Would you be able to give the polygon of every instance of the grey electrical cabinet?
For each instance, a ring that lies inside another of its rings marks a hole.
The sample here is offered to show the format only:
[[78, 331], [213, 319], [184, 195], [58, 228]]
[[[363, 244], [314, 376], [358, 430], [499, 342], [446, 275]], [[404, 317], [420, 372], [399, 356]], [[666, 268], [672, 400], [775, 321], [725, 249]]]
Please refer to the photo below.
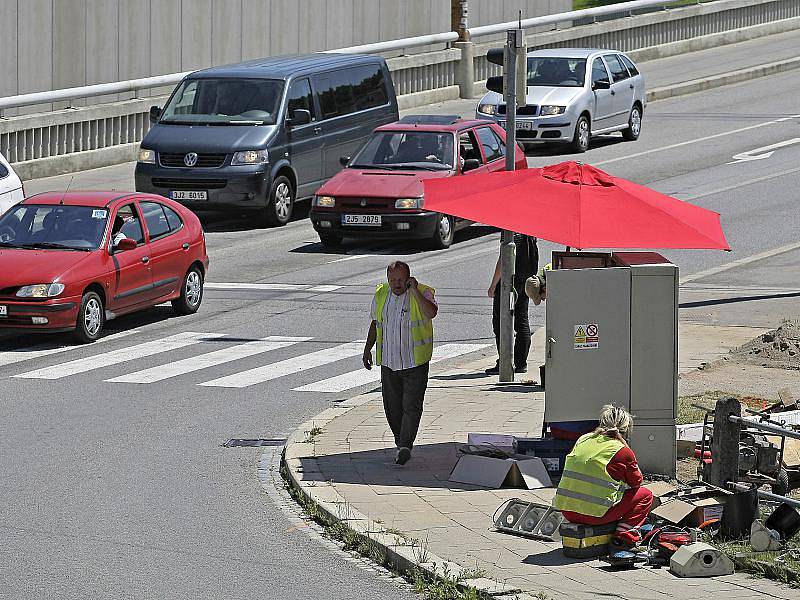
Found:
[[[677, 406], [677, 337], [678, 269], [661, 255], [650, 252], [621, 252], [607, 255], [582, 253], [559, 253], [553, 269], [547, 273], [545, 421], [549, 423], [597, 419], [601, 407], [607, 403], [620, 406], [634, 414], [635, 422], [630, 441], [643, 471], [675, 476], [675, 422]], [[599, 260], [581, 260], [587, 257]]]

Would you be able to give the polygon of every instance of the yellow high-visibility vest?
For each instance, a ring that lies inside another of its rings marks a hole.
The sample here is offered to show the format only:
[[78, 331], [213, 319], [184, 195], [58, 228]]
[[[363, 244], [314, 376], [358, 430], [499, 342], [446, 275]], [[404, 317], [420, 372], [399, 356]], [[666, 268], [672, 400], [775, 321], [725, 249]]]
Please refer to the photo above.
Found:
[[[433, 325], [432, 320], [425, 317], [414, 295], [410, 295], [409, 299], [410, 303], [410, 325], [412, 336], [414, 362], [417, 367], [431, 360], [433, 349]], [[376, 346], [376, 362], [379, 366], [382, 362], [383, 340], [383, 311], [388, 295], [391, 291], [387, 282], [377, 285], [375, 293], [376, 305], [376, 327], [377, 331]], [[428, 290], [435, 294], [434, 288], [418, 283], [419, 292], [424, 294]]]
[[602, 434], [589, 433], [580, 437], [571, 452], [566, 458], [564, 469], [553, 503], [556, 509], [574, 512], [593, 517], [602, 517], [609, 509], [620, 501], [626, 486], [615, 480], [608, 474], [606, 467], [614, 456], [624, 445], [621, 441]]

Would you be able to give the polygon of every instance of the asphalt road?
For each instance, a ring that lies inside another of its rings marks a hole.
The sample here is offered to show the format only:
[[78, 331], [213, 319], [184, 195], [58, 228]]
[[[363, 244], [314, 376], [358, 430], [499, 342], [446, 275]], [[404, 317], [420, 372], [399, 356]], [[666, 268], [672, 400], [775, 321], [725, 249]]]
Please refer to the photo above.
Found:
[[[208, 290], [199, 314], [176, 318], [167, 306], [109, 322], [109, 337], [91, 346], [69, 347], [63, 337], [0, 336], [0, 420], [4, 425], [0, 486], [0, 598], [364, 598], [410, 598], [411, 593], [341, 559], [289, 523], [261, 489], [256, 472], [262, 448], [221, 448], [227, 438], [284, 438], [296, 425], [336, 402], [375, 385], [360, 378], [358, 341], [365, 337], [370, 296], [391, 258], [403, 257], [420, 280], [436, 287], [441, 310], [436, 320], [438, 345], [458, 354], [486, 344], [479, 352], [492, 354], [491, 301], [485, 296], [500, 237], [493, 229], [476, 225], [462, 232], [448, 251], [420, 251], [409, 243], [348, 243], [337, 253], [323, 250], [302, 210], [297, 219], [280, 229], [253, 229], [247, 220], [206, 218], [211, 262]], [[581, 159], [610, 172], [722, 213], [723, 225], [734, 253], [664, 251], [699, 286], [704, 272], [745, 260], [739, 266], [713, 273], [713, 285], [738, 293], [757, 284], [752, 270], [762, 265], [771, 285], [797, 289], [797, 281], [783, 281], [781, 263], [796, 252], [748, 263], [748, 257], [798, 242], [797, 191], [800, 187], [800, 118], [796, 73], [790, 73], [651, 104], [645, 113], [642, 137], [633, 144], [613, 135], [599, 140]], [[130, 164], [77, 175], [72, 188], [132, 187]], [[532, 167], [579, 157], [544, 147], [528, 155]], [[427, 108], [431, 112], [471, 114], [473, 102], [453, 102]], [[257, 347], [265, 336], [309, 338], [274, 350]], [[25, 183], [28, 193], [65, 185], [69, 177]], [[273, 284], [270, 289], [235, 289], [227, 283]], [[781, 311], [799, 313], [796, 296], [782, 305]], [[532, 324], [543, 324], [544, 310], [531, 309]], [[215, 359], [201, 363], [190, 359], [213, 352]], [[554, 246], [542, 241], [540, 251], [546, 257]], [[190, 331], [202, 335], [175, 340]]]

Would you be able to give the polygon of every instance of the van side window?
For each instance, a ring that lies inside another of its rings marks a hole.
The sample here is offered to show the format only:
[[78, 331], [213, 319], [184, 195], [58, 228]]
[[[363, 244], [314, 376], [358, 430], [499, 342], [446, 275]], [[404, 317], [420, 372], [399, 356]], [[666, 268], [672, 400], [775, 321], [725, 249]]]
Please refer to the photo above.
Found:
[[287, 115], [290, 119], [294, 110], [303, 109], [310, 111], [312, 121], [315, 120], [315, 113], [311, 89], [308, 79], [301, 79], [293, 82], [290, 87], [287, 105]]
[[353, 95], [353, 87], [350, 75], [345, 69], [328, 73], [318, 78], [315, 83], [318, 92], [323, 118], [326, 119], [345, 115], [355, 112], [355, 99]]
[[373, 108], [388, 104], [388, 96], [386, 88], [383, 70], [380, 65], [369, 65], [349, 70], [352, 74], [353, 83], [353, 92], [355, 99], [355, 107], [357, 111]]

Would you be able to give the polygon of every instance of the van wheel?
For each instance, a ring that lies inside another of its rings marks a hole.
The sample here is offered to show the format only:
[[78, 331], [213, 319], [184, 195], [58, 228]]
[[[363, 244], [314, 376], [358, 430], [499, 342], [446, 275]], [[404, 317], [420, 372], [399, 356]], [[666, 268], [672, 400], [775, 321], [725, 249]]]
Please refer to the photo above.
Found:
[[319, 237], [321, 242], [323, 246], [328, 247], [337, 247], [341, 245], [344, 237], [335, 234], [325, 233], [319, 233]]
[[638, 104], [632, 107], [629, 118], [628, 127], [622, 131], [623, 138], [628, 141], [634, 141], [638, 139], [641, 131], [642, 114], [641, 109]]
[[577, 121], [571, 147], [575, 152], [582, 153], [588, 151], [591, 133], [590, 124], [588, 118], [583, 114]]
[[178, 315], [187, 315], [195, 313], [199, 308], [202, 300], [203, 292], [203, 274], [197, 266], [193, 266], [185, 275], [182, 284], [180, 297], [171, 301], [173, 309]]
[[282, 175], [275, 178], [270, 189], [268, 204], [265, 210], [264, 215], [266, 221], [269, 225], [278, 226], [282, 226], [289, 222], [292, 213], [294, 202], [294, 189], [289, 179]]
[[73, 335], [74, 339], [80, 343], [90, 343], [99, 339], [104, 323], [105, 313], [102, 299], [95, 291], [88, 291], [83, 295], [76, 322], [76, 326]]
[[436, 227], [433, 236], [431, 244], [434, 249], [446, 249], [451, 245], [454, 237], [454, 222], [453, 217], [443, 214], [439, 214]]

